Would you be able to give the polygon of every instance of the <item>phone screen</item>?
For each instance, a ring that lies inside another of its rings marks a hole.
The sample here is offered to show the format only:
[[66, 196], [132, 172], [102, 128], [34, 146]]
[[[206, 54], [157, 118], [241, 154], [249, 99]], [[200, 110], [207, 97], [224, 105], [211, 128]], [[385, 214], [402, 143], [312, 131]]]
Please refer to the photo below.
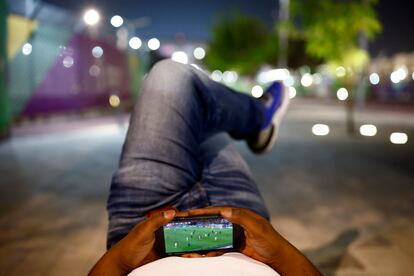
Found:
[[166, 253], [172, 253], [187, 252], [207, 250], [230, 249], [233, 248], [233, 224], [229, 221], [221, 217], [198, 217], [196, 218], [188, 218], [176, 220], [173, 221], [163, 227], [165, 246]]

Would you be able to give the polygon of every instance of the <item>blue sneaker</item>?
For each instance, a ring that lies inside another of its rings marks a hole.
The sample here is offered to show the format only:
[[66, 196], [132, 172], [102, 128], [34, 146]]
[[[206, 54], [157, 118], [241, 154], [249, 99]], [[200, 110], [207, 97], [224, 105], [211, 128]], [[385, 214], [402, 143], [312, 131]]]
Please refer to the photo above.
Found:
[[286, 112], [290, 100], [287, 87], [281, 82], [273, 82], [266, 90], [262, 97], [259, 99], [264, 102], [265, 108], [265, 115], [264, 122], [258, 134], [253, 138], [247, 141], [249, 147], [254, 153], [259, 154], [267, 152], [271, 150], [276, 141], [280, 124], [283, 117]]

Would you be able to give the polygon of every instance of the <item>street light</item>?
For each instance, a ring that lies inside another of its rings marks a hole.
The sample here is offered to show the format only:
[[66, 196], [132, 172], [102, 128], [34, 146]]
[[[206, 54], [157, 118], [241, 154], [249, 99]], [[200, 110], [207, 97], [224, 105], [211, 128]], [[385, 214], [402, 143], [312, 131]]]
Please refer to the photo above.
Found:
[[98, 23], [100, 19], [100, 15], [97, 10], [93, 9], [88, 9], [84, 14], [83, 19], [86, 24], [91, 26], [96, 24]]

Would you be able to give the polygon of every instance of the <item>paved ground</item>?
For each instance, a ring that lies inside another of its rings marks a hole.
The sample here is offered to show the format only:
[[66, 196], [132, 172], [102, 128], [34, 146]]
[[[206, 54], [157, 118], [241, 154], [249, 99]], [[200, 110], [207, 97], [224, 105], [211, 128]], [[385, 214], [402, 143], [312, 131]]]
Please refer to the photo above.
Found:
[[[321, 104], [301, 100], [293, 103], [281, 132], [280, 142], [271, 153], [263, 156], [255, 156], [249, 153], [243, 143], [238, 144], [242, 154], [250, 165], [271, 212], [273, 225], [294, 244], [304, 251], [326, 275], [413, 275], [414, 267], [414, 129], [413, 114], [397, 112], [385, 114], [374, 110], [357, 114], [357, 122], [372, 122], [377, 124], [379, 132], [374, 138], [350, 137], [345, 134], [342, 107]], [[0, 275], [84, 275], [104, 250], [106, 224], [105, 203], [111, 175], [116, 167], [125, 131], [124, 127], [117, 125], [122, 118], [102, 118], [68, 122], [59, 118], [52, 121], [20, 126], [14, 130], [15, 138], [0, 144]], [[411, 139], [407, 145], [393, 145], [388, 142], [389, 132], [403, 130], [409, 133]], [[332, 129], [330, 135], [325, 137], [314, 137], [309, 130], [316, 122], [328, 123]]]

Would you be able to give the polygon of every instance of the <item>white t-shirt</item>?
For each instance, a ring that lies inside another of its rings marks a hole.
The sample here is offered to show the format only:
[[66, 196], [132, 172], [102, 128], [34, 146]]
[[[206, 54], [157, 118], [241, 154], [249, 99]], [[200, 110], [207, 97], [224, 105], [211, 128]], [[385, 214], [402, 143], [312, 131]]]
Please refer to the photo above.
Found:
[[215, 257], [193, 258], [175, 257], [168, 257], [149, 263], [134, 270], [127, 276], [183, 276], [187, 275], [192, 276], [230, 276], [234, 275], [247, 276], [279, 276], [279, 274], [266, 264], [262, 263], [240, 253], [227, 253], [223, 255]]

